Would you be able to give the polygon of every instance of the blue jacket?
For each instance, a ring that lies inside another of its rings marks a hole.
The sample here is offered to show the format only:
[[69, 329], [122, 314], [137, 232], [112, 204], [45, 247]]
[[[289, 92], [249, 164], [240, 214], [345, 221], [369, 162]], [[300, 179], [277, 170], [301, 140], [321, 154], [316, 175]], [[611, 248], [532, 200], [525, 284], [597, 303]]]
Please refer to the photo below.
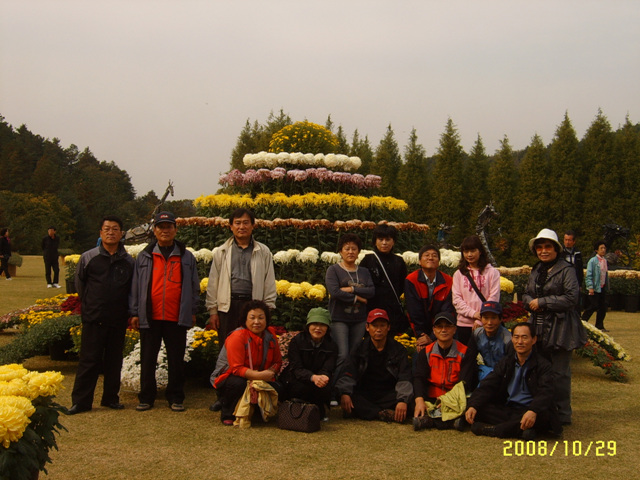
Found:
[[[151, 306], [149, 295], [151, 287], [150, 282], [152, 277], [153, 261], [152, 253], [157, 246], [157, 242], [153, 242], [137, 255], [135, 266], [131, 291], [129, 297], [129, 312], [132, 317], [139, 317], [140, 328], [150, 328]], [[174, 241], [174, 249], [171, 255], [181, 255], [182, 287], [178, 325], [188, 328], [193, 326], [192, 317], [197, 313], [199, 304], [199, 294], [200, 288], [195, 257], [181, 242]]]
[[[590, 259], [587, 265], [586, 277], [585, 278], [585, 285], [587, 290], [592, 289], [597, 293], [602, 293], [601, 284], [601, 270], [597, 255]], [[605, 281], [605, 289], [609, 288], [608, 287], [608, 272]]]

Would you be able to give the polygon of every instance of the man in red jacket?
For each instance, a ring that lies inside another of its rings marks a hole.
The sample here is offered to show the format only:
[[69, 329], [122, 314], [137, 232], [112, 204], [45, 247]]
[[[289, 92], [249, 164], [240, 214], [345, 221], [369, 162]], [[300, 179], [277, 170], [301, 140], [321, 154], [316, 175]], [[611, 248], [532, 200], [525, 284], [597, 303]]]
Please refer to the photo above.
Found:
[[408, 275], [405, 281], [405, 300], [411, 323], [417, 340], [416, 345], [418, 352], [435, 339], [433, 332], [433, 320], [438, 313], [445, 312], [455, 313], [452, 300], [452, 277], [438, 270], [440, 263], [440, 252], [437, 246], [427, 245], [422, 248], [419, 253], [420, 268]]

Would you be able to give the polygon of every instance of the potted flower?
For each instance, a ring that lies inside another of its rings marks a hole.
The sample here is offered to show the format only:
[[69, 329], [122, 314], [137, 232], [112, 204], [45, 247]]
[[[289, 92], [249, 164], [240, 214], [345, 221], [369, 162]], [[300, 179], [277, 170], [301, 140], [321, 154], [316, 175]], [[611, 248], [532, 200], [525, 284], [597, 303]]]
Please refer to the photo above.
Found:
[[2, 477], [14, 480], [28, 480], [37, 479], [40, 471], [46, 471], [45, 464], [51, 462], [49, 451], [57, 446], [55, 434], [64, 428], [59, 421], [59, 415], [66, 409], [53, 401], [64, 377], [58, 372], [43, 372], [29, 371], [19, 364], [0, 365], [0, 461]]
[[16, 274], [17, 268], [22, 266], [23, 261], [23, 257], [19, 254], [16, 252], [12, 252], [11, 256], [8, 261], [9, 274], [13, 277], [17, 275]]
[[66, 269], [65, 281], [66, 283], [66, 290], [69, 294], [73, 293], [77, 293], [75, 286], [75, 275], [76, 267], [80, 259], [80, 255], [75, 254], [64, 256], [64, 262]]

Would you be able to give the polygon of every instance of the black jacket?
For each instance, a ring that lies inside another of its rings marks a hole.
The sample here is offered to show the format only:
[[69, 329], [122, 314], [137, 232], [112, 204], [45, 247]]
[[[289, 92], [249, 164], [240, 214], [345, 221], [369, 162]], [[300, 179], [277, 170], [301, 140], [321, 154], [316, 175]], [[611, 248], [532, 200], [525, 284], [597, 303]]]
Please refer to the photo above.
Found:
[[82, 254], [76, 269], [75, 282], [78, 293], [81, 300], [82, 322], [103, 324], [110, 326], [126, 328], [128, 317], [128, 299], [133, 275], [134, 259], [125, 251], [124, 246], [120, 245], [117, 252], [111, 256], [102, 246], [96, 247]]
[[332, 379], [336, 365], [338, 353], [337, 346], [328, 333], [327, 333], [319, 347], [314, 347], [311, 337], [308, 330], [303, 330], [291, 340], [289, 345], [288, 356], [289, 363], [282, 374], [283, 380], [287, 382], [309, 382], [312, 375], [325, 375]]
[[2, 236], [1, 238], [0, 236], [0, 257], [6, 257], [7, 259], [11, 257], [11, 246], [10, 242], [6, 237]]
[[48, 235], [43, 238], [42, 243], [43, 256], [45, 260], [53, 261], [57, 261], [59, 244], [59, 237], [56, 235], [52, 238]]
[[[515, 352], [506, 356], [499, 362], [491, 373], [481, 381], [479, 386], [475, 390], [468, 401], [468, 407], [472, 407], [480, 411], [484, 405], [491, 403], [501, 406], [506, 405], [508, 397], [508, 386], [515, 373]], [[535, 348], [527, 362], [527, 368], [525, 380], [533, 398], [528, 408], [538, 414], [546, 410], [555, 411], [554, 390], [554, 376], [551, 363], [536, 353]]]
[[[396, 379], [396, 392], [398, 401], [407, 403], [413, 398], [413, 389], [412, 382], [411, 367], [405, 347], [390, 337], [387, 337], [385, 349], [387, 355], [386, 366], [387, 371]], [[370, 349], [375, 348], [372, 343], [371, 338], [367, 336], [361, 342], [352, 353], [350, 358], [345, 367], [345, 371], [337, 381], [336, 388], [340, 394], [344, 394], [351, 395], [358, 382], [368, 367]]]
[[402, 257], [392, 253], [382, 253], [374, 248], [375, 252], [384, 266], [384, 271], [380, 263], [374, 254], [366, 254], [359, 266], [369, 269], [375, 288], [375, 296], [368, 300], [367, 307], [369, 311], [379, 308], [384, 309], [388, 314], [392, 316], [392, 322], [400, 322], [403, 326], [408, 327], [408, 322], [401, 306], [398, 300], [404, 292], [404, 285], [407, 274], [407, 267]]

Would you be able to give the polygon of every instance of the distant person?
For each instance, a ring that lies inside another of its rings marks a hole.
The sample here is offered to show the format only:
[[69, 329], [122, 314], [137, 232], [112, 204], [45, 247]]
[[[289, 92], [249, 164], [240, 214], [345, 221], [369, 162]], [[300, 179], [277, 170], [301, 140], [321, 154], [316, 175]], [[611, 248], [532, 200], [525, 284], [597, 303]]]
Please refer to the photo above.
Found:
[[199, 294], [200, 288], [195, 257], [182, 243], [175, 240], [177, 232], [175, 217], [171, 212], [164, 211], [157, 214], [154, 220], [153, 232], [156, 239], [137, 255], [129, 304], [132, 327], [140, 329], [141, 363], [140, 386], [138, 411], [146, 411], [153, 407], [157, 395], [156, 368], [161, 343], [165, 344], [168, 366], [168, 384], [164, 394], [170, 409], [175, 412], [184, 412], [184, 385], [185, 379], [184, 364], [187, 330], [194, 326], [199, 303]]
[[9, 270], [8, 263], [11, 256], [11, 244], [9, 236], [9, 232], [8, 228], [2, 228], [0, 231], [0, 276], [4, 271], [6, 280], [12, 280]]
[[588, 291], [589, 304], [583, 314], [582, 319], [587, 322], [593, 313], [597, 311], [595, 326], [603, 332], [609, 331], [604, 326], [604, 320], [607, 312], [606, 293], [608, 286], [608, 265], [605, 256], [607, 252], [607, 248], [604, 241], [600, 240], [594, 243], [594, 249], [596, 254], [588, 261], [585, 281], [585, 285]]
[[368, 311], [376, 309], [383, 309], [388, 313], [391, 325], [390, 335], [395, 336], [405, 333], [410, 327], [401, 300], [404, 290], [404, 282], [407, 275], [407, 268], [403, 258], [393, 252], [398, 233], [395, 227], [385, 224], [381, 224], [376, 227], [373, 232], [374, 249], [372, 253], [365, 255], [359, 266], [369, 269], [375, 288], [375, 296], [368, 301], [367, 306]]
[[440, 312], [448, 312], [455, 315], [455, 311], [452, 301], [452, 289], [453, 279], [445, 273], [438, 270], [440, 263], [440, 252], [438, 247], [433, 245], [426, 245], [419, 251], [419, 260], [420, 268], [407, 276], [405, 282], [405, 297], [407, 309], [416, 339], [416, 348], [418, 352], [436, 339], [433, 330], [433, 320]]
[[483, 303], [488, 301], [495, 302], [500, 302], [500, 272], [489, 263], [488, 256], [478, 236], [474, 235], [464, 238], [460, 248], [462, 254], [458, 270], [454, 273], [452, 291], [453, 305], [457, 313], [457, 339], [467, 345], [474, 329], [482, 326], [481, 309]]
[[122, 222], [117, 216], [105, 216], [102, 221], [99, 234], [103, 240], [101, 247], [96, 247], [82, 254], [76, 269], [75, 282], [82, 306], [82, 323], [81, 348], [78, 366], [72, 393], [72, 406], [67, 412], [71, 415], [91, 410], [96, 384], [100, 373], [104, 374], [104, 384], [101, 405], [116, 410], [124, 409], [124, 405], [119, 400], [120, 381], [126, 330], [128, 318], [128, 299], [133, 274], [134, 260], [126, 251], [120, 241], [123, 235]]
[[[59, 245], [59, 238], [56, 233], [56, 229], [53, 225], [48, 228], [48, 234], [42, 239], [42, 246], [45, 269], [45, 276], [47, 283], [47, 288], [62, 288], [59, 284], [59, 266], [58, 259], [59, 255], [58, 251]], [[53, 270], [53, 279], [51, 273]]]
[[[575, 245], [577, 236], [574, 230], [567, 230], [564, 235], [563, 241], [564, 245], [563, 253], [563, 257], [566, 261], [574, 266], [579, 286], [583, 286], [584, 274], [584, 270], [582, 253], [575, 248]], [[580, 311], [583, 301], [582, 303], [583, 296], [579, 291], [579, 296], [578, 311]]]

